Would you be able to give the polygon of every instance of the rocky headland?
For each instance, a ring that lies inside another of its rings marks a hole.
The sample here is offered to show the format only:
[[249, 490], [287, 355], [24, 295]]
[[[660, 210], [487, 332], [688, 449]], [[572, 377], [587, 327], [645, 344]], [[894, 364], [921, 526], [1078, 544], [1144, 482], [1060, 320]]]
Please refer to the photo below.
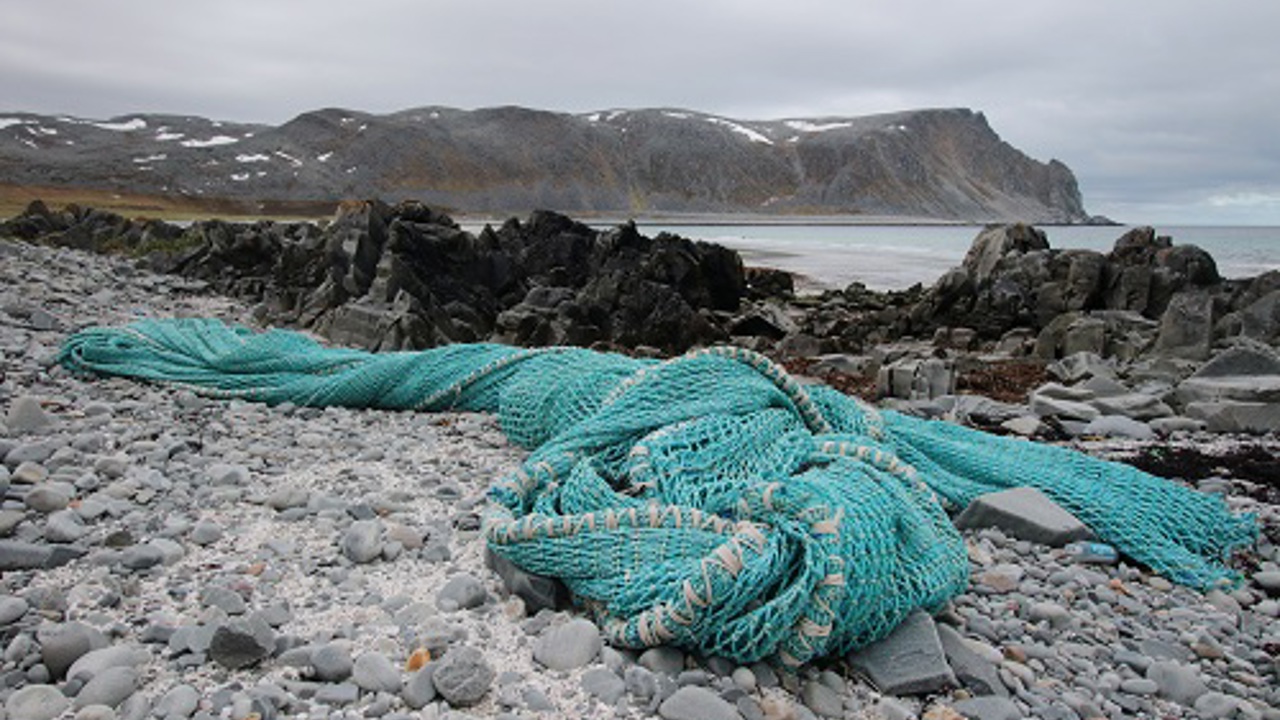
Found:
[[[4, 352], [0, 535], [0, 703], [6, 718], [484, 717], [839, 718], [1280, 718], [1280, 500], [1276, 491], [1280, 274], [1223, 281], [1206, 253], [1140, 229], [1121, 236], [1111, 254], [1054, 250], [1040, 231], [1020, 224], [981, 231], [963, 264], [930, 287], [880, 294], [859, 287], [799, 297], [783, 272], [746, 268], [732, 251], [671, 236], [643, 237], [629, 224], [601, 232], [549, 212], [471, 234], [421, 203], [345, 205], [329, 224], [197, 222], [185, 227], [76, 208], [55, 211], [36, 204], [0, 228], [0, 345]], [[173, 316], [214, 316], [254, 326], [296, 326], [345, 345], [390, 351], [481, 339], [523, 344], [567, 343], [658, 356], [728, 341], [769, 353], [794, 369], [913, 413], [1054, 442], [1125, 460], [1223, 497], [1232, 509], [1257, 513], [1262, 534], [1234, 560], [1242, 584], [1203, 592], [1179, 587], [1129, 560], [1077, 555], [1064, 546], [1083, 529], [1039, 496], [990, 497], [957, 518], [968, 546], [972, 587], [934, 617], [919, 613], [881, 644], [788, 673], [765, 662], [746, 666], [663, 647], [639, 653], [608, 646], [547, 581], [486, 560], [478, 521], [486, 487], [523, 458], [487, 416], [276, 407], [202, 399], [183, 389], [69, 375], [53, 362], [61, 341], [82, 327]]]
[[615, 217], [691, 213], [871, 216], [983, 222], [1017, 219], [1056, 223], [1090, 223], [1073, 172], [1060, 161], [1039, 162], [1001, 139], [981, 113], [966, 109], [929, 109], [860, 117], [793, 118], [769, 121], [738, 120], [686, 110], [648, 109], [572, 114], [505, 106], [468, 111], [442, 107], [426, 107], [382, 115], [333, 108], [307, 112], [279, 126], [215, 121], [197, 117], [137, 113], [105, 121], [0, 111], [0, 199], [80, 195], [92, 202], [127, 202], [138, 208], [182, 207], [207, 213], [312, 213], [345, 198], [419, 199], [434, 206], [503, 216], [545, 207]]

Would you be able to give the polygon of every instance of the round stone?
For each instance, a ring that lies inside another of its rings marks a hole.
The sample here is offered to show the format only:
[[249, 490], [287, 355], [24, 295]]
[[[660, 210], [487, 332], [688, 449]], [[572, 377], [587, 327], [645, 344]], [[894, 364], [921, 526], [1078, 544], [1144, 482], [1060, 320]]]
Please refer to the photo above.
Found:
[[433, 672], [433, 680], [436, 690], [451, 705], [457, 707], [466, 707], [476, 704], [487, 692], [495, 677], [495, 672], [482, 653], [473, 647], [461, 646], [449, 650], [436, 665]]
[[469, 574], [464, 573], [451, 577], [440, 590], [436, 599], [437, 607], [442, 610], [469, 609], [482, 605], [488, 596], [481, 581]]
[[354, 662], [352, 674], [352, 681], [362, 689], [372, 692], [384, 691], [393, 693], [401, 690], [401, 679], [399, 671], [384, 654], [377, 652], [367, 652], [360, 655]]
[[109, 642], [99, 630], [80, 622], [71, 622], [37, 632], [41, 650], [41, 661], [47, 667], [54, 678], [61, 678], [76, 661], [92, 650], [105, 648]]
[[377, 520], [360, 520], [352, 523], [341, 539], [341, 552], [351, 561], [360, 564], [368, 563], [379, 557], [382, 549], [382, 524]]
[[115, 708], [136, 691], [140, 673], [132, 667], [122, 666], [115, 666], [107, 668], [96, 674], [87, 682], [74, 699], [75, 708], [82, 708], [92, 705], [104, 705]]
[[353, 672], [354, 664], [350, 651], [345, 645], [336, 643], [329, 643], [315, 650], [311, 657], [311, 664], [317, 678], [327, 682], [339, 682], [347, 679]]
[[8, 625], [18, 620], [24, 616], [29, 608], [28, 603], [22, 598], [9, 595], [4, 595], [0, 597], [0, 626]]
[[658, 715], [665, 720], [740, 720], [741, 716], [735, 706], [729, 703], [712, 691], [704, 687], [693, 685], [688, 685], [678, 689], [658, 706]]
[[66, 508], [71, 500], [71, 495], [61, 488], [49, 483], [43, 483], [34, 487], [23, 496], [24, 503], [31, 509], [41, 513], [52, 513]]
[[23, 687], [13, 692], [5, 702], [5, 710], [9, 718], [16, 720], [52, 720], [71, 707], [71, 700], [55, 687], [50, 685], [33, 684]]
[[584, 673], [581, 682], [582, 688], [588, 694], [597, 698], [606, 705], [614, 705], [626, 692], [626, 685], [623, 680], [607, 668], [601, 667], [594, 667]]
[[557, 670], [568, 670], [584, 666], [593, 660], [598, 655], [603, 644], [598, 628], [590, 621], [580, 618], [576, 618], [561, 625], [549, 629], [536, 641], [533, 651], [534, 659], [546, 667]]
[[429, 663], [415, 673], [411, 674], [404, 684], [401, 694], [402, 698], [409, 707], [414, 710], [420, 710], [434, 700], [436, 696], [436, 691], [433, 678], [435, 663]]

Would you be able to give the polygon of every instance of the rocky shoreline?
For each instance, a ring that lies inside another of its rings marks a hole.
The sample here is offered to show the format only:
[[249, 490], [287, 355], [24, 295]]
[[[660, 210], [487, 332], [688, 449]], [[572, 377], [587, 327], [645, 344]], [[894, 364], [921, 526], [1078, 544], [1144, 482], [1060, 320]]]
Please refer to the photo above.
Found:
[[[1056, 263], [1016, 229], [976, 242], [973, 268], [991, 267], [987, 278], [943, 279], [953, 309], [972, 297], [967, 317], [1007, 310], [1028, 332], [940, 324], [928, 341], [909, 340], [915, 309], [944, 297], [938, 287], [885, 296], [849, 289], [836, 296], [797, 299], [779, 274], [746, 272], [730, 253], [675, 238], [646, 239], [622, 228], [603, 240], [550, 213], [472, 238], [424, 208], [399, 210], [397, 231], [373, 202], [349, 209], [325, 229], [199, 224], [183, 231], [84, 214], [58, 231], [57, 247], [0, 241], [0, 346], [5, 352], [0, 519], [0, 702], [7, 718], [416, 717], [910, 718], [1279, 717], [1280, 513], [1265, 458], [1276, 456], [1275, 435], [1234, 435], [1277, 408], [1264, 379], [1275, 374], [1273, 336], [1265, 336], [1265, 279], [1234, 285], [1212, 280], [1194, 253], [1151, 253], [1144, 311], [1080, 306], [1073, 322], [1029, 319], [1008, 288], [1015, 268], [1051, 301], [1047, 283], [1026, 268]], [[502, 577], [486, 566], [478, 516], [489, 483], [522, 459], [487, 416], [308, 409], [205, 400], [180, 389], [70, 376], [52, 362], [61, 340], [81, 327], [172, 316], [214, 316], [255, 326], [292, 321], [346, 343], [385, 349], [511, 333], [515, 342], [575, 341], [654, 354], [684, 350], [676, 344], [733, 339], [802, 363], [810, 375], [878, 387], [886, 405], [1008, 432], [1065, 441], [1106, 457], [1170, 454], [1182, 479], [1261, 519], [1258, 544], [1235, 560], [1246, 580], [1239, 588], [1196, 593], [1131, 564], [1082, 563], [1019, 527], [986, 523], [966, 529], [973, 586], [934, 618], [921, 614], [881, 645], [787, 673], [765, 663], [742, 667], [664, 647], [640, 653], [603, 646], [594, 627], [562, 608], [534, 578]], [[1187, 289], [1209, 296], [1208, 344], [1197, 358], [1168, 352], [1202, 343], [1160, 344], [1164, 314]], [[953, 393], [958, 381], [997, 361], [1048, 368], [1001, 400]], [[479, 293], [480, 282], [423, 290], [423, 248], [456, 278], [489, 280], [514, 258], [506, 293]], [[1173, 452], [1185, 447], [1211, 458], [1214, 445], [1255, 462], [1202, 470]], [[671, 311], [690, 335], [631, 337], [658, 311]], [[806, 332], [835, 317], [880, 320], [869, 335]], [[1152, 287], [1170, 290], [1158, 319], [1108, 325], [1104, 313], [1154, 311]], [[1082, 263], [1067, 262], [1067, 289], [1084, 287]], [[133, 258], [89, 254], [95, 243], [133, 251]], [[518, 255], [519, 248], [541, 247], [556, 263]], [[503, 309], [484, 335], [483, 303]], [[308, 265], [296, 248], [309, 248], [326, 262]], [[484, 242], [490, 251], [482, 264], [469, 252]], [[1193, 404], [1225, 406], [1197, 416]], [[181, 274], [154, 274], [138, 262]]]

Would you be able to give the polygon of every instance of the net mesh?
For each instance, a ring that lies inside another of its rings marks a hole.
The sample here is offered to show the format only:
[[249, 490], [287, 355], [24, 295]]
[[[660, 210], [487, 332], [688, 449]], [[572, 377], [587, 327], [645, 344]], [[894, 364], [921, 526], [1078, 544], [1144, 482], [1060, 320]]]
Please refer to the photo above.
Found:
[[1222, 499], [1119, 465], [1066, 450], [874, 409], [826, 387], [801, 385], [761, 355], [734, 348], [712, 348], [661, 362], [572, 348], [519, 349], [495, 344], [461, 344], [419, 352], [373, 353], [325, 347], [303, 335], [281, 330], [254, 332], [213, 319], [142, 320], [124, 327], [85, 329], [66, 340], [59, 361], [74, 371], [127, 376], [181, 385], [207, 395], [265, 402], [439, 411], [452, 409], [496, 413], [507, 437], [532, 452], [517, 472], [492, 484], [484, 534], [491, 547], [528, 571], [561, 578], [615, 644], [633, 647], [673, 644], [745, 663], [771, 656], [791, 665], [881, 639], [915, 608], [935, 610], [967, 587], [966, 547], [946, 514], [984, 493], [1021, 485], [1038, 487], [1130, 557], [1181, 583], [1201, 589], [1238, 580], [1223, 563], [1231, 549], [1255, 539], [1254, 518], [1230, 514]]

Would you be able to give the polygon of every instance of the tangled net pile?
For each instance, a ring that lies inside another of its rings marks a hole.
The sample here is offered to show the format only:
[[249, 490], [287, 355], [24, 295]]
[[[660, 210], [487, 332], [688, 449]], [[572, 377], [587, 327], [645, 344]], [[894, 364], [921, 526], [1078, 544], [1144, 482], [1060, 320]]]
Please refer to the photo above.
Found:
[[259, 333], [213, 320], [140, 321], [123, 328], [85, 330], [68, 339], [58, 359], [71, 370], [127, 376], [183, 385], [206, 395], [270, 403], [496, 413], [509, 440], [533, 451], [518, 472], [493, 484], [484, 530], [492, 549], [531, 572], [561, 578], [615, 644], [632, 647], [673, 644], [745, 662], [772, 656], [790, 665], [857, 647], [885, 636], [916, 607], [934, 611], [967, 586], [968, 567], [964, 543], [946, 514], [984, 493], [1022, 485], [1039, 488], [1130, 557], [1180, 583], [1203, 589], [1236, 579], [1223, 563], [1230, 550], [1255, 538], [1254, 519], [1230, 514], [1221, 500], [1123, 466], [1064, 450], [871, 408], [824, 386], [802, 386], [761, 355], [734, 348], [703, 349], [662, 363], [573, 348], [521, 349], [492, 344], [453, 345], [426, 351], [376, 354], [324, 347], [301, 334], [276, 330]]

